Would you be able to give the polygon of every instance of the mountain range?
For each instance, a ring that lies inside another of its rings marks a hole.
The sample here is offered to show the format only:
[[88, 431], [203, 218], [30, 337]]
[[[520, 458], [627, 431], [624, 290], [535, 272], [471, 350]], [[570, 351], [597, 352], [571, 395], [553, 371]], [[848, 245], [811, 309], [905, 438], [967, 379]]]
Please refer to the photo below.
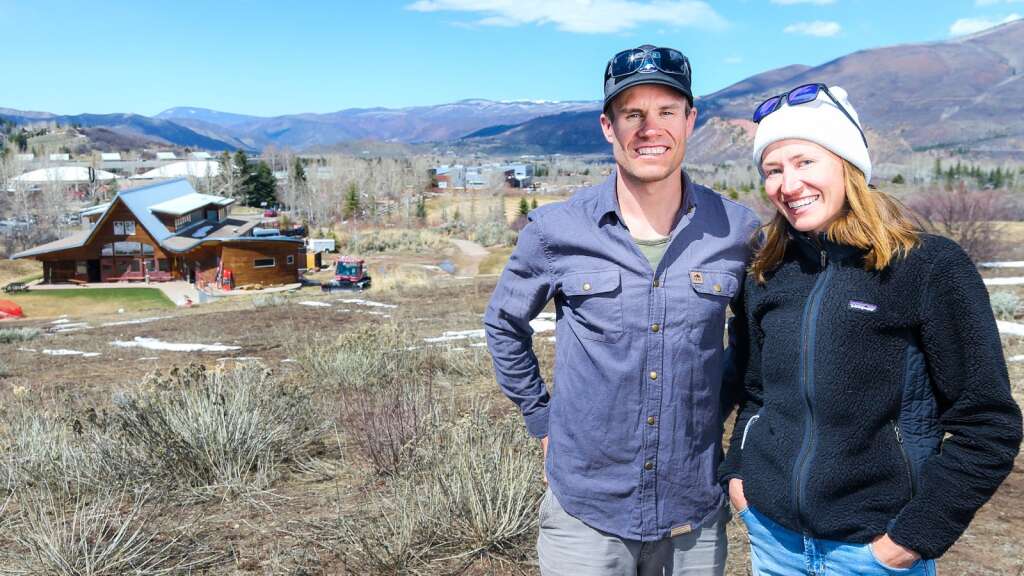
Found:
[[[689, 162], [716, 162], [746, 159], [754, 130], [749, 114], [762, 99], [803, 83], [819, 82], [846, 87], [866, 129], [873, 156], [896, 160], [918, 150], [947, 149], [994, 157], [1024, 158], [1024, 20], [1018, 20], [971, 35], [940, 42], [901, 45], [859, 51], [817, 66], [794, 65], [760, 73], [696, 100], [699, 122], [688, 152]], [[346, 149], [373, 141], [423, 147], [506, 154], [536, 153], [607, 154], [609, 150], [597, 123], [600, 101], [548, 102], [501, 102], [473, 99], [435, 106], [347, 109], [332, 113], [259, 117], [192, 107], [171, 108], [153, 117], [130, 114], [100, 114], [60, 115], [0, 108], [0, 117], [20, 124], [47, 121], [104, 129], [145, 141], [219, 151], [233, 149], [260, 150], [268, 146], [304, 151]]]

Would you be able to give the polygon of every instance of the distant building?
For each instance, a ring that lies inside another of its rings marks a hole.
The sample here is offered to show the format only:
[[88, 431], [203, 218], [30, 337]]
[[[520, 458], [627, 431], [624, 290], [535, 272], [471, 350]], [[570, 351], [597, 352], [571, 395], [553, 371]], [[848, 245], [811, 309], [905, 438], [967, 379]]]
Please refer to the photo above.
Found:
[[30, 184], [57, 183], [71, 184], [113, 180], [117, 177], [111, 172], [80, 166], [62, 166], [58, 167], [43, 168], [27, 172], [13, 179], [14, 183]]
[[177, 158], [174, 152], [156, 152], [156, 160], [176, 160]]
[[190, 152], [190, 158], [197, 160], [209, 160], [213, 158], [209, 152], [202, 151]]
[[438, 167], [431, 169], [431, 175], [436, 183], [437, 189], [461, 189], [465, 188], [466, 168], [462, 165], [443, 165]]
[[70, 154], [66, 153], [53, 153], [49, 155], [49, 161], [70, 161]]
[[513, 188], [526, 188], [532, 185], [535, 173], [533, 164], [525, 163], [513, 163], [503, 167], [503, 171], [505, 176], [505, 181], [507, 185]]
[[15, 159], [20, 162], [31, 162], [35, 160], [35, 155], [32, 153], [20, 153], [15, 155]]
[[185, 178], [122, 191], [107, 205], [96, 206], [81, 213], [93, 226], [69, 237], [14, 254], [12, 258], [32, 258], [43, 262], [44, 283], [64, 283], [72, 280], [92, 282], [188, 280], [200, 286], [211, 285], [281, 284], [297, 282], [300, 259], [303, 255], [303, 239], [282, 236], [256, 237], [251, 233], [260, 220], [243, 220], [229, 216], [234, 199], [197, 193]]
[[120, 152], [105, 152], [100, 155], [102, 161], [121, 161], [122, 159]]
[[220, 175], [221, 171], [220, 163], [210, 160], [189, 160], [170, 163], [137, 175], [131, 176], [130, 179], [137, 180], [150, 180], [187, 177], [202, 178], [211, 178]]

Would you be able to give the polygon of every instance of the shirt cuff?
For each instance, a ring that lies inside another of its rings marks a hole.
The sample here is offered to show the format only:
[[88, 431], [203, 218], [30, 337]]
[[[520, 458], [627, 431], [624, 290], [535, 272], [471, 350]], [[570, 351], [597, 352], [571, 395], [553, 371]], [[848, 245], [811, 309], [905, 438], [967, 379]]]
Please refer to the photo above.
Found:
[[536, 438], [542, 438], [548, 436], [548, 422], [549, 410], [547, 406], [543, 406], [532, 413], [528, 415], [524, 415], [525, 424], [530, 435]]

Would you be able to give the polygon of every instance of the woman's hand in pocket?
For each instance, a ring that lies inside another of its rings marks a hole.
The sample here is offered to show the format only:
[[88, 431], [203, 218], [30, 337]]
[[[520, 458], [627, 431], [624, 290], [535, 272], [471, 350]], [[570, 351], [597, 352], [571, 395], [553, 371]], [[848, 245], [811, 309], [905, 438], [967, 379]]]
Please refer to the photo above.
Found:
[[729, 480], [728, 487], [729, 497], [733, 510], [738, 513], [744, 510], [748, 507], [748, 503], [745, 497], [743, 487], [743, 481], [739, 478], [733, 478]]
[[876, 559], [886, 566], [898, 569], [905, 569], [911, 567], [915, 562], [921, 558], [919, 554], [912, 550], [895, 543], [886, 533], [874, 540], [871, 547]]

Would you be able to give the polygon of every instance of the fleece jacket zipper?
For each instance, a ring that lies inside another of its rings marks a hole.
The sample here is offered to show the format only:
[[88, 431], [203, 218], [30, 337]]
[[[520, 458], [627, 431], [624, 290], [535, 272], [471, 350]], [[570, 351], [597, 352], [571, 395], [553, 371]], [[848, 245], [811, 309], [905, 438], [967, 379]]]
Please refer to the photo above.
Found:
[[801, 331], [801, 388], [805, 409], [803, 441], [792, 474], [793, 498], [797, 522], [801, 527], [805, 524], [802, 514], [803, 503], [805, 499], [806, 478], [808, 474], [811, 457], [815, 447], [813, 398], [814, 394], [814, 351], [817, 323], [823, 296], [832, 273], [832, 267], [828, 265], [828, 256], [826, 250], [820, 250], [821, 265], [822, 271], [811, 291], [804, 309]]

